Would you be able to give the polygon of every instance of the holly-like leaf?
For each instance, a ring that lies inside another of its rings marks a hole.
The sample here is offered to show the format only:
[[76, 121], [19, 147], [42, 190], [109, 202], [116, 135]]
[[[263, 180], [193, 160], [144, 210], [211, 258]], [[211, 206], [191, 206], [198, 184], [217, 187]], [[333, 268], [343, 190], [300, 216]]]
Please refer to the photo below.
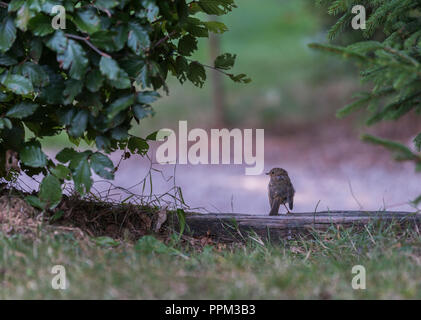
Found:
[[228, 70], [232, 68], [233, 67], [235, 63], [236, 55], [233, 55], [229, 53], [226, 53], [221, 55], [216, 58], [214, 63], [214, 67], [218, 69]]
[[154, 91], [142, 91], [144, 92], [139, 92], [136, 96], [136, 100], [138, 103], [145, 104], [150, 104], [154, 102], [159, 98], [160, 98], [160, 94]]
[[91, 70], [87, 75], [86, 80], [86, 86], [90, 92], [97, 92], [101, 87], [103, 83], [104, 79], [104, 78], [101, 73], [98, 69], [93, 69], [95, 70]]
[[96, 174], [103, 178], [108, 179], [113, 179], [114, 177], [113, 173], [114, 167], [113, 162], [106, 156], [98, 152], [95, 152], [90, 158], [90, 163], [91, 167]]
[[78, 43], [73, 40], [69, 40], [65, 51], [57, 56], [57, 59], [64, 69], [70, 69], [69, 72], [70, 77], [80, 81], [87, 71], [88, 61], [84, 50]]
[[203, 23], [208, 29], [210, 31], [217, 34], [221, 34], [227, 31], [229, 31], [228, 30], [227, 26], [223, 23], [218, 21], [210, 21], [208, 22], [203, 22]]
[[32, 141], [25, 144], [20, 152], [20, 160], [27, 166], [37, 168], [41, 168], [46, 166], [47, 164], [47, 158], [41, 148], [41, 144], [36, 141]]
[[69, 168], [63, 165], [59, 164], [52, 168], [51, 167], [50, 172], [59, 179], [65, 180], [66, 178], [67, 180], [71, 172]]
[[4, 54], [0, 54], [0, 65], [7, 66], [15, 65], [17, 62], [17, 60], [9, 55]]
[[100, 66], [100, 70], [103, 75], [110, 80], [117, 80], [118, 75], [120, 70], [119, 66], [116, 61], [111, 58], [105, 57], [101, 57], [101, 58], [99, 66]]
[[27, 3], [24, 4], [24, 5], [20, 7], [16, 15], [16, 17], [15, 22], [17, 27], [24, 32], [27, 30], [28, 23], [30, 19], [34, 16], [34, 12], [32, 12], [29, 8]]
[[49, 79], [48, 75], [43, 69], [41, 66], [32, 62], [26, 62], [22, 64], [20, 64], [13, 69], [15, 73], [23, 76], [29, 79], [34, 87], [41, 87], [45, 86], [49, 83]]
[[19, 95], [26, 95], [33, 92], [34, 89], [30, 80], [22, 76], [14, 74], [13, 74], [6, 76], [4, 80], [2, 82], [3, 85], [13, 92]]
[[139, 105], [135, 105], [134, 107], [133, 105], [133, 112], [135, 116], [138, 120], [140, 120], [154, 114], [154, 112], [152, 108], [148, 106]]
[[14, 105], [6, 114], [7, 117], [13, 118], [22, 119], [29, 116], [33, 114], [38, 107], [38, 105], [33, 103], [25, 102], [21, 102], [19, 103]]
[[29, 22], [28, 26], [34, 35], [41, 37], [45, 36], [54, 32], [55, 30], [52, 28], [51, 23], [51, 18], [45, 15], [41, 14], [39, 14], [31, 19]]
[[15, 24], [13, 21], [12, 17], [7, 16], [3, 21], [0, 21], [0, 52], [5, 52], [11, 48], [16, 39], [16, 29]]
[[206, 79], [206, 73], [204, 67], [199, 63], [194, 61], [189, 64], [189, 67], [187, 73], [187, 78], [195, 85], [199, 87], [202, 87]]
[[199, 7], [206, 13], [212, 15], [222, 15], [227, 13], [236, 7], [234, 0], [199, 0], [198, 3]]
[[79, 110], [73, 118], [69, 129], [68, 131], [70, 135], [71, 136], [75, 138], [81, 137], [84, 133], [87, 127], [89, 114], [87, 110]]
[[100, 19], [97, 15], [95, 10], [89, 9], [88, 10], [80, 11], [77, 12], [73, 20], [76, 25], [81, 31], [89, 34], [93, 34], [101, 29], [101, 23]]
[[108, 80], [108, 81], [114, 88], [121, 89], [126, 89], [131, 87], [131, 82], [127, 73], [127, 72], [121, 69], [118, 72], [116, 80]]
[[70, 79], [65, 82], [65, 89], [63, 92], [64, 104], [68, 105], [73, 103], [74, 100], [77, 95], [82, 92], [83, 86], [83, 82], [78, 80], [72, 79]]
[[95, 46], [108, 52], [113, 52], [117, 50], [117, 47], [113, 39], [116, 33], [103, 30], [100, 31], [96, 32], [90, 36], [90, 40]]
[[135, 23], [130, 23], [129, 26], [128, 42], [127, 43], [128, 45], [133, 51], [136, 55], [141, 55], [146, 49], [150, 47], [150, 41], [149, 36], [147, 31], [139, 25]]
[[245, 74], [239, 74], [237, 75], [229, 74], [230, 79], [234, 81], [234, 82], [243, 83], [250, 83], [251, 81], [251, 79]]
[[78, 153], [74, 149], [68, 148], [63, 148], [56, 156], [56, 158], [59, 162], [66, 163], [72, 160], [77, 157]]
[[41, 202], [45, 204], [50, 209], [54, 208], [60, 203], [62, 196], [61, 184], [58, 178], [53, 175], [49, 174], [43, 180], [40, 187], [39, 198]]
[[75, 185], [76, 190], [80, 193], [83, 194], [88, 193], [92, 185], [91, 172], [90, 167], [88, 161], [86, 157], [82, 157], [77, 163], [75, 168], [72, 173], [73, 178]]
[[64, 53], [67, 47], [68, 43], [68, 41], [64, 34], [62, 30], [58, 30], [50, 37], [46, 43], [47, 47], [56, 52], [60, 54]]
[[137, 137], [131, 137], [128, 142], [127, 146], [131, 153], [136, 153], [141, 155], [145, 155], [149, 149], [149, 147], [148, 143], [144, 139]]
[[186, 56], [191, 56], [192, 53], [198, 49], [197, 44], [198, 43], [197, 39], [193, 36], [189, 34], [185, 36], [184, 36], [179, 40], [178, 47], [178, 51], [181, 55]]
[[108, 119], [112, 119], [120, 112], [126, 109], [134, 103], [134, 96], [132, 95], [128, 95], [117, 99], [107, 108], [107, 115]]

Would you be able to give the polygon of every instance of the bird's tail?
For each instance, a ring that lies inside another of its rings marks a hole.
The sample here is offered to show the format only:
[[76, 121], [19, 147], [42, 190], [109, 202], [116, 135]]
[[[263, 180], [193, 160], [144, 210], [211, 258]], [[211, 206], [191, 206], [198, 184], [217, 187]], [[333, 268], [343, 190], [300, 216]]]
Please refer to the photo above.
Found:
[[281, 202], [280, 198], [275, 198], [273, 201], [271, 210], [269, 214], [271, 216], [278, 215], [279, 209]]

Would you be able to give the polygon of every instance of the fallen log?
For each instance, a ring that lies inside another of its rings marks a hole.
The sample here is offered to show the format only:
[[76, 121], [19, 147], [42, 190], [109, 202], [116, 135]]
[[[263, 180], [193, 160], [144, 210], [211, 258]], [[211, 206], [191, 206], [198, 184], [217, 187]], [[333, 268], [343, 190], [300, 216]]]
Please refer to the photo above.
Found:
[[[421, 214], [408, 212], [364, 211], [328, 211], [330, 212], [296, 213], [276, 216], [260, 215], [232, 214], [186, 214], [184, 232], [193, 236], [200, 236], [209, 235], [214, 237], [221, 241], [239, 240], [245, 239], [251, 234], [256, 234], [262, 238], [274, 240], [295, 238], [299, 235], [308, 235], [315, 231], [325, 231], [331, 226], [347, 228], [352, 227], [360, 227], [372, 223], [385, 226], [393, 223], [402, 227], [411, 226], [417, 228], [421, 228]], [[183, 224], [175, 220], [174, 226], [178, 231]]]

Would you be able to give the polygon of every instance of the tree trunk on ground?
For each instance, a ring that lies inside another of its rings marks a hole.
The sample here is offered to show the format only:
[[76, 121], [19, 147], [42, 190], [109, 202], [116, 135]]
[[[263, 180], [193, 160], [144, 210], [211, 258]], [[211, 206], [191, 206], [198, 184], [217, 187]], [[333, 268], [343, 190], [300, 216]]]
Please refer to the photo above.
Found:
[[[344, 228], [355, 227], [355, 230], [360, 229], [371, 223], [375, 223], [381, 225], [389, 225], [393, 223], [397, 225], [405, 227], [410, 226], [415, 228], [418, 232], [421, 227], [421, 214], [405, 212], [378, 212], [356, 211], [336, 211], [332, 212], [298, 213], [277, 216], [257, 215], [231, 214], [188, 214], [186, 217], [186, 233], [195, 236], [203, 236], [210, 235], [216, 237], [219, 241], [230, 240], [245, 240], [250, 235], [256, 234], [263, 239], [270, 239], [276, 241], [280, 239], [290, 239], [295, 238], [300, 235], [309, 235], [315, 231], [324, 231], [331, 226], [338, 228]], [[173, 227], [178, 230], [179, 224], [173, 221]]]

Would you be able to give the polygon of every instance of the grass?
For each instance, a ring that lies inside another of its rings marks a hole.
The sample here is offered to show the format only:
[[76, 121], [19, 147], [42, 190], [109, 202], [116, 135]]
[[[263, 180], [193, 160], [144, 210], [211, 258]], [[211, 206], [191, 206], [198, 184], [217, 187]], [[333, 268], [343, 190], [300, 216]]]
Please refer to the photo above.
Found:
[[[173, 237], [164, 243], [151, 236], [145, 236], [133, 245], [125, 244], [96, 245], [76, 240], [70, 235], [46, 235], [35, 241], [26, 240], [19, 236], [0, 237], [0, 299], [7, 299], [182, 299], [380, 299], [421, 299], [421, 238], [418, 230], [410, 229], [400, 230], [398, 226], [379, 227], [372, 225], [362, 231], [331, 228], [326, 232], [318, 234], [314, 239], [289, 240], [276, 244], [251, 239], [245, 244], [220, 244], [201, 239], [202, 246], [179, 242]], [[52, 267], [59, 264], [65, 266], [69, 288], [65, 290], [55, 290], [51, 289]], [[366, 290], [352, 290], [351, 283], [353, 275], [351, 271], [354, 265], [363, 265], [366, 270]]]

